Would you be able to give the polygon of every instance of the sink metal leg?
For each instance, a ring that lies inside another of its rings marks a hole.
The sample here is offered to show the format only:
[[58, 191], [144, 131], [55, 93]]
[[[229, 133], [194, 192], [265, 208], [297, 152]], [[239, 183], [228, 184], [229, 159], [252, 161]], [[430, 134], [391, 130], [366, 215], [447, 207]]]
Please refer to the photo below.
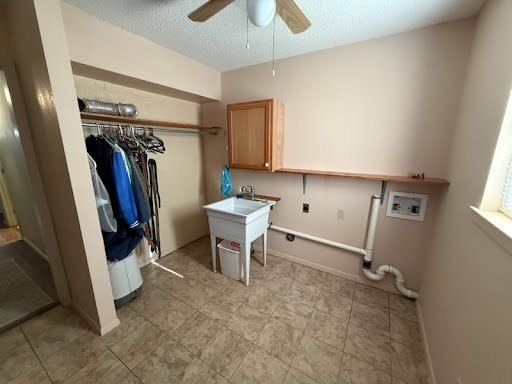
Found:
[[211, 243], [212, 260], [213, 266], [213, 272], [216, 272], [216, 236], [214, 235], [210, 235]]
[[266, 230], [263, 234], [263, 263], [264, 268], [266, 268], [267, 262], [267, 233]]
[[241, 244], [242, 258], [243, 256], [244, 264], [245, 284], [247, 286], [249, 286], [250, 266], [250, 261], [251, 243], [249, 242], [250, 243]]

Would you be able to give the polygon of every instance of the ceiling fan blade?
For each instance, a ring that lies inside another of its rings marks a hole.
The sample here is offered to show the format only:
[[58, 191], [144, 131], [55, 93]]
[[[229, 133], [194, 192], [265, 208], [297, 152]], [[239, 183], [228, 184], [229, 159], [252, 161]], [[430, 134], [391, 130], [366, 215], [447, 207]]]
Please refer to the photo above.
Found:
[[197, 22], [203, 22], [207, 20], [219, 12], [227, 6], [231, 4], [235, 0], [210, 0], [189, 14], [188, 17], [191, 20]]
[[312, 24], [297, 5], [294, 0], [277, 0], [277, 11], [280, 16], [294, 34], [297, 34], [303, 32], [308, 29]]

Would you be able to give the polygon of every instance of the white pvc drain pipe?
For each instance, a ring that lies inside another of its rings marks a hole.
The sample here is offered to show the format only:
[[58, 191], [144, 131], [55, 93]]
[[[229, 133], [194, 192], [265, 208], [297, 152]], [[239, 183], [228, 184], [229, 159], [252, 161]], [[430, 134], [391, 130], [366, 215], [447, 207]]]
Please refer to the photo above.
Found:
[[365, 248], [359, 248], [310, 235], [275, 225], [270, 223], [268, 227], [273, 230], [292, 235], [345, 250], [363, 255], [363, 271], [366, 277], [374, 281], [378, 281], [383, 279], [386, 273], [392, 273], [395, 277], [395, 283], [398, 290], [407, 297], [414, 299], [419, 297], [418, 293], [405, 287], [405, 279], [401, 271], [394, 267], [389, 265], [382, 265], [377, 268], [376, 273], [371, 273], [372, 260], [376, 229], [379, 211], [379, 207], [381, 199], [381, 195], [373, 195], [372, 200], [371, 209], [368, 224], [368, 228]]

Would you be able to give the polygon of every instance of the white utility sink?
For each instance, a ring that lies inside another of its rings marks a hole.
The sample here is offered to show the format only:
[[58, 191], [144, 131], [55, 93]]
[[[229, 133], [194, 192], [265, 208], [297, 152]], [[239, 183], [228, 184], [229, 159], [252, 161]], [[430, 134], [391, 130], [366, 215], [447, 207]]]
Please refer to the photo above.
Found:
[[264, 267], [266, 264], [267, 230], [270, 207], [276, 203], [275, 201], [257, 199], [253, 200], [232, 197], [207, 205], [203, 207], [207, 212], [210, 230], [213, 270], [216, 271], [216, 237], [236, 242], [240, 244], [241, 254], [244, 264], [245, 283], [249, 286], [250, 258], [251, 243], [258, 238], [263, 236]]

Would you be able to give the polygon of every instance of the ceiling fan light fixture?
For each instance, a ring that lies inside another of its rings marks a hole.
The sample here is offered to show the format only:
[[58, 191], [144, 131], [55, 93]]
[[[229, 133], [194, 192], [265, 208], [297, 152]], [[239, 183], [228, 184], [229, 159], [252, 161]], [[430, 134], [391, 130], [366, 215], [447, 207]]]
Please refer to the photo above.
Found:
[[270, 24], [274, 18], [276, 13], [276, 0], [247, 0], [246, 6], [248, 17], [252, 24], [259, 27], [264, 27]]

